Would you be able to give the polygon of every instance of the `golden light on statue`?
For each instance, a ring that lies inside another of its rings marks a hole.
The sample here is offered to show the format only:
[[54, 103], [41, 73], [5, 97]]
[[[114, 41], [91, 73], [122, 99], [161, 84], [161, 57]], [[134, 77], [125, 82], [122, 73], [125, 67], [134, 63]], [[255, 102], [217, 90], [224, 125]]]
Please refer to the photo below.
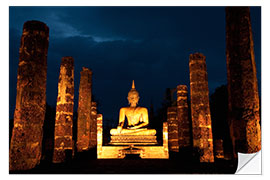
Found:
[[[110, 146], [102, 146], [102, 118], [98, 118], [98, 140], [97, 155], [98, 159], [122, 159], [128, 154], [138, 154], [141, 158], [146, 159], [151, 159], [155, 158], [160, 159], [169, 159], [168, 148], [168, 138], [167, 123], [163, 123], [163, 146], [157, 146], [156, 133], [156, 129], [148, 129], [147, 126], [149, 123], [148, 112], [147, 108], [137, 106], [140, 98], [138, 92], [135, 88], [135, 84], [133, 80], [131, 89], [128, 94], [127, 98], [130, 106], [120, 108], [119, 117], [118, 127], [110, 130], [111, 137]], [[125, 121], [127, 119], [127, 127], [124, 127]]]
[[[139, 95], [138, 91], [135, 88], [135, 84], [133, 79], [132, 86], [132, 87], [128, 94], [127, 98], [130, 105], [130, 107], [124, 107], [120, 109], [119, 116], [119, 123], [117, 129], [113, 129], [110, 131], [112, 136], [117, 135], [125, 135], [123, 134], [130, 135], [155, 135], [157, 131], [153, 129], [149, 130], [147, 128], [143, 128], [146, 127], [149, 123], [148, 112], [147, 108], [143, 107], [138, 107]], [[127, 128], [123, 129], [123, 126], [125, 122], [125, 117], [127, 117], [127, 121], [128, 125]]]

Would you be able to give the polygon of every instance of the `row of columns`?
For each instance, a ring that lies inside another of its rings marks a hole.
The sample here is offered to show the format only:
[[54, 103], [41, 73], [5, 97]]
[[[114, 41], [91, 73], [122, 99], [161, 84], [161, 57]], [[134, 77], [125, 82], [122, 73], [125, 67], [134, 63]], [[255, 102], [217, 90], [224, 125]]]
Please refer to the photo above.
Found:
[[[49, 29], [44, 23], [37, 21], [27, 21], [24, 25], [21, 40], [17, 81], [17, 85], [16, 108], [14, 114], [14, 125], [10, 144], [9, 163], [10, 170], [24, 170], [31, 169], [40, 163], [42, 152], [43, 125], [45, 117], [46, 105], [46, 87], [47, 65], [47, 56], [49, 40]], [[55, 122], [53, 162], [58, 163], [63, 162], [74, 154], [73, 123], [74, 89], [74, 61], [72, 57], [63, 57], [61, 61], [60, 71], [58, 85], [58, 91]], [[77, 148], [78, 152], [96, 147], [97, 143], [96, 131], [97, 127], [96, 122], [97, 116], [96, 103], [92, 101], [92, 71], [87, 68], [82, 68], [79, 91], [78, 113]]]
[[191, 108], [192, 130], [191, 128], [188, 116], [188, 105], [187, 100], [188, 96], [187, 85], [177, 85], [177, 107], [169, 107], [167, 111], [167, 116], [169, 127], [169, 146], [170, 150], [178, 152], [182, 148], [187, 148], [191, 146], [191, 132], [193, 139], [193, 147], [195, 151], [199, 154], [200, 162], [214, 162], [213, 145], [212, 129], [209, 102], [209, 95], [207, 75], [205, 56], [200, 53], [190, 54], [189, 60], [190, 78], [190, 86]]
[[[228, 93], [228, 124], [230, 128], [230, 135], [232, 140], [234, 157], [237, 158], [237, 152], [246, 153], [253, 153], [258, 152], [261, 148], [261, 133], [259, 108], [260, 108], [254, 51], [251, 25], [250, 18], [250, 11], [248, 7], [226, 7], [226, 47], [227, 69]], [[192, 123], [193, 147], [198, 153], [200, 158], [200, 162], [214, 162], [212, 126], [209, 104], [209, 95], [207, 75], [206, 64], [206, 59], [204, 55], [200, 53], [190, 54], [189, 60], [190, 78], [191, 117]], [[169, 126], [169, 147], [171, 151], [178, 151], [181, 146], [190, 146], [189, 125], [187, 106], [185, 100], [187, 96], [186, 86], [182, 85], [177, 87], [177, 107], [169, 107], [167, 110], [167, 119]], [[215, 140], [215, 156], [218, 158], [224, 158], [223, 143], [222, 139]]]
[[[74, 154], [74, 148], [73, 131], [72, 133], [73, 125], [73, 115], [74, 93], [74, 61], [72, 57], [63, 57], [61, 62], [59, 79], [58, 86], [58, 92], [56, 112], [55, 128], [55, 132], [53, 162], [58, 163], [65, 162], [67, 158], [71, 158]], [[90, 69], [83, 67], [81, 73], [79, 89], [78, 111], [77, 128], [77, 151], [80, 152], [93, 148], [97, 145], [96, 130], [96, 120], [97, 116], [96, 103], [92, 101], [92, 72]]]

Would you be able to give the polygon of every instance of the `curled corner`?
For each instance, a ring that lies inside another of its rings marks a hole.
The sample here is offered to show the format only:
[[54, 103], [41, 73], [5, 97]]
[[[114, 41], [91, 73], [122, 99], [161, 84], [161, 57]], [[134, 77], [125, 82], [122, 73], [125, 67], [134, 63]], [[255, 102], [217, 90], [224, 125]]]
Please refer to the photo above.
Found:
[[236, 174], [262, 174], [261, 169], [261, 151], [259, 151], [259, 152], [247, 154], [242, 153], [238, 153], [238, 164], [237, 169], [235, 173]]

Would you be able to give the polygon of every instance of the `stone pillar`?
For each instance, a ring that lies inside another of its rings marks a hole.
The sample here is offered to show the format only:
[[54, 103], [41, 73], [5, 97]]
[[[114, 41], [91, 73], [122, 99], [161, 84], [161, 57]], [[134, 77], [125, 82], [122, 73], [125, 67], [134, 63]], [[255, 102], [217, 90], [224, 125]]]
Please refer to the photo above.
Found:
[[177, 107], [168, 107], [167, 112], [168, 131], [168, 141], [169, 149], [170, 151], [179, 152], [179, 140], [178, 127], [177, 112]]
[[168, 122], [163, 122], [163, 145], [164, 151], [166, 155], [164, 155], [168, 158], [166, 159], [169, 159], [169, 155], [168, 140]]
[[92, 149], [90, 148], [95, 148], [97, 145], [97, 104], [96, 102], [92, 102], [91, 110], [91, 114], [90, 129], [90, 143], [89, 148]]
[[81, 74], [79, 89], [78, 113], [77, 128], [77, 150], [78, 152], [82, 152], [84, 150], [88, 150], [89, 148], [90, 134], [91, 112], [92, 90], [91, 91], [92, 85], [92, 72], [90, 69], [83, 67]]
[[193, 144], [194, 148], [198, 151], [200, 158], [200, 162], [214, 162], [213, 149], [213, 141], [212, 134], [211, 119], [209, 103], [209, 96], [208, 83], [206, 65], [206, 60], [204, 55], [200, 53], [190, 54], [189, 66], [190, 72], [190, 84], [191, 106], [192, 121], [193, 133]]
[[179, 125], [178, 130], [179, 128], [179, 147], [181, 148], [185, 147], [189, 147], [191, 146], [190, 129], [190, 125], [188, 115], [188, 111], [187, 94], [188, 94], [187, 87], [186, 85], [178, 85], [177, 88], [177, 117]]
[[99, 159], [101, 157], [102, 153], [103, 136], [103, 119], [102, 114], [97, 114], [97, 158]]
[[215, 149], [215, 158], [222, 159], [224, 159], [224, 153], [223, 144], [223, 140], [221, 139], [217, 139], [214, 141]]
[[46, 106], [46, 87], [47, 65], [47, 57], [49, 38], [49, 29], [44, 23], [37, 21], [28, 21], [24, 23], [19, 54], [19, 62], [17, 78], [17, 85], [16, 108], [14, 114], [14, 124], [10, 146], [9, 157], [9, 170], [25, 170], [33, 168], [40, 162], [42, 146], [43, 128]]
[[256, 67], [254, 55], [254, 52], [249, 7], [226, 7], [226, 46], [227, 68], [228, 92], [228, 117], [231, 136], [234, 148], [234, 155], [237, 156], [237, 152], [246, 153], [255, 153], [261, 149], [261, 138], [259, 106], [258, 86], [257, 84]]
[[[56, 111], [55, 128], [54, 147], [53, 162], [58, 163], [65, 162], [66, 158], [71, 158], [71, 154], [73, 150], [73, 142], [72, 138], [73, 132], [72, 133], [73, 123], [73, 117], [74, 95], [74, 61], [72, 57], [63, 57], [61, 62], [59, 78], [58, 85], [58, 93]], [[67, 157], [67, 153], [69, 153], [68, 157]]]

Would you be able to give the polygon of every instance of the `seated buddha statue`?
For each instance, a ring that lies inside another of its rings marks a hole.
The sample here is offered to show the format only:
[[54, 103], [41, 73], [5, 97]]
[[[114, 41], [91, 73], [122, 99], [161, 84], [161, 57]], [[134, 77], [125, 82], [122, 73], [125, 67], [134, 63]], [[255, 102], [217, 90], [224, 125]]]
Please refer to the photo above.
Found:
[[[132, 86], [132, 87], [128, 94], [127, 98], [130, 106], [128, 107], [123, 107], [120, 109], [119, 116], [119, 122], [117, 128], [118, 129], [111, 129], [110, 133], [112, 134], [110, 135], [154, 135], [156, 134], [156, 130], [152, 129], [148, 129], [146, 128], [149, 123], [148, 115], [148, 111], [147, 108], [143, 107], [138, 107], [139, 95], [138, 91], [135, 88], [134, 80], [133, 79]], [[125, 128], [123, 127], [125, 122], [125, 119], [127, 119], [127, 127]]]

